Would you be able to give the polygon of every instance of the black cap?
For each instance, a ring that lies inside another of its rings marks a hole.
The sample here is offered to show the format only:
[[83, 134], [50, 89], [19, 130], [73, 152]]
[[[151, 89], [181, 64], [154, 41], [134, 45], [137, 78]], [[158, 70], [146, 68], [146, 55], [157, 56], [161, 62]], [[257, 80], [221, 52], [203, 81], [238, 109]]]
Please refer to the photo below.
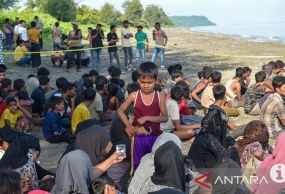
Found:
[[129, 21], [128, 20], [124, 20], [123, 23], [124, 24], [129, 24]]
[[143, 29], [143, 26], [142, 25], [138, 25], [137, 27], [136, 25], [136, 28], [140, 28]]

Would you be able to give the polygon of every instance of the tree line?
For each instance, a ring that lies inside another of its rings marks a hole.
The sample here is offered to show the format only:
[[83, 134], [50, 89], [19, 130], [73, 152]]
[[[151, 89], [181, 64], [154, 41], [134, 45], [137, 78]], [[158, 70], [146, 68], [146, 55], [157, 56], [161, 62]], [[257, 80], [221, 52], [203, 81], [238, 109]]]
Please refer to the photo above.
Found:
[[[144, 10], [142, 3], [138, 0], [127, 0], [122, 3], [123, 13], [116, 9], [115, 6], [107, 2], [102, 6], [100, 10], [92, 8], [86, 5], [79, 5], [79, 1], [73, 0], [27, 0], [24, 6], [28, 9], [33, 9], [41, 13], [49, 14], [53, 17], [62, 22], [69, 22], [75, 20], [82, 24], [96, 23], [100, 22], [106, 25], [110, 25], [112, 24], [120, 26], [122, 25], [122, 21], [128, 19], [133, 26], [142, 25], [146, 27], [153, 26], [155, 22], [161, 22], [162, 25], [167, 26], [172, 26], [173, 24], [162, 8], [158, 5], [147, 5]], [[0, 4], [0, 9], [9, 9], [13, 8], [17, 4], [19, 0], [0, 0], [1, 6]]]

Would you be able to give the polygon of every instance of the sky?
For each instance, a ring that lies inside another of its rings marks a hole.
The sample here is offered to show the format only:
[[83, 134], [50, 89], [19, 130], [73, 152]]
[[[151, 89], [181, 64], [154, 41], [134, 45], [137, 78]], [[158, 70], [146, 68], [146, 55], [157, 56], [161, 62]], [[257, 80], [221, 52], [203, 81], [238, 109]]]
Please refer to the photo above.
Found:
[[[210, 20], [219, 25], [242, 24], [272, 23], [284, 23], [285, 19], [284, 15], [285, 5], [284, 0], [154, 0], [140, 0], [144, 7], [144, 9], [147, 5], [152, 4], [160, 5], [164, 9], [167, 14], [172, 16], [176, 15], [180, 16], [197, 15], [202, 15], [206, 16]], [[122, 11], [121, 5], [126, 0], [99, 0], [81, 0], [81, 4], [85, 4], [93, 8], [100, 9], [102, 5], [107, 2], [114, 5], [117, 9]]]
[[[268, 23], [285, 22], [284, 12], [285, 6], [284, 0], [154, 0], [140, 0], [144, 7], [150, 4], [154, 4], [162, 6], [166, 13], [171, 16], [176, 15], [205, 15], [209, 19], [219, 25], [238, 24]], [[82, 3], [94, 8], [99, 9], [107, 1], [83, 0]], [[114, 5], [117, 9], [122, 10], [121, 5], [124, 0], [106, 0], [110, 3]]]

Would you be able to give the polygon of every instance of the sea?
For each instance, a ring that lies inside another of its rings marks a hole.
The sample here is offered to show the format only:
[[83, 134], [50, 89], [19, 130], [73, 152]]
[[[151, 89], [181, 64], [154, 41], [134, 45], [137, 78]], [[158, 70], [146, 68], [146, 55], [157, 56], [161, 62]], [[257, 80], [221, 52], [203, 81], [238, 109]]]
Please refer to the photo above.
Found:
[[195, 27], [191, 27], [190, 30], [193, 31], [203, 32], [213, 34], [218, 34], [231, 36], [249, 39], [268, 41], [272, 41], [281, 42], [285, 44], [285, 22], [280, 22], [282, 23], [252, 24], [245, 24], [225, 25], [207, 26]]

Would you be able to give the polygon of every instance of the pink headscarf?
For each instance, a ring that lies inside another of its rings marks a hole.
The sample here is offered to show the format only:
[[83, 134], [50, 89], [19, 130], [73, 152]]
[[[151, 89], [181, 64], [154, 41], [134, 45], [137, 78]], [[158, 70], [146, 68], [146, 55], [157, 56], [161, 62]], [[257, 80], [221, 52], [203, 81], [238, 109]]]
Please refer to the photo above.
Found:
[[[275, 146], [275, 149], [274, 149], [272, 154], [267, 157], [266, 158], [262, 163], [259, 169], [257, 174], [258, 180], [259, 180], [257, 184], [253, 183], [252, 190], [251, 188], [252, 193], [257, 194], [261, 194], [278, 193], [285, 185], [285, 178], [282, 174], [284, 181], [283, 183], [277, 183], [273, 181], [270, 175], [270, 171], [273, 166], [277, 164], [281, 164], [285, 165], [285, 159], [284, 155], [285, 149], [285, 131], [278, 136]], [[265, 177], [268, 183], [268, 185], [264, 180], [263, 182], [262, 178]], [[284, 170], [285, 170], [285, 169], [281, 169]]]
[[28, 193], [29, 194], [49, 194], [51, 193], [41, 190], [34, 190]]

